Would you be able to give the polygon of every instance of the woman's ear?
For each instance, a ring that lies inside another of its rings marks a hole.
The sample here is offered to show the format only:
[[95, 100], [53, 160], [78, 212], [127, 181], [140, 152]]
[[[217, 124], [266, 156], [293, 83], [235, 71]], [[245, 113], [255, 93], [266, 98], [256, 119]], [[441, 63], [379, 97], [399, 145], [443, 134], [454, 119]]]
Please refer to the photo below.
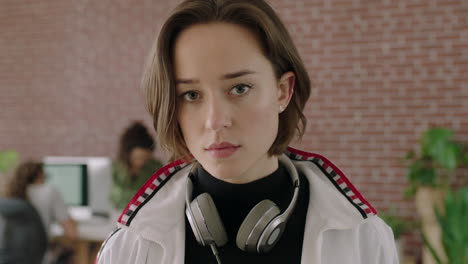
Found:
[[279, 112], [285, 111], [283, 110], [287, 108], [294, 91], [295, 79], [295, 74], [291, 71], [284, 73], [280, 78], [278, 84], [278, 96]]

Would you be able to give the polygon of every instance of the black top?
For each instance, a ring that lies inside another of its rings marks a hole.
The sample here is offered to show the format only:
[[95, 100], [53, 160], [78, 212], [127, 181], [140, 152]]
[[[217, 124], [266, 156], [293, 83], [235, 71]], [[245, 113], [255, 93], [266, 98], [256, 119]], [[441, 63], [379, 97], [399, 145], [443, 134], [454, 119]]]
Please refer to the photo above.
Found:
[[[296, 206], [288, 222], [281, 238], [270, 252], [263, 254], [248, 253], [239, 249], [236, 244], [237, 232], [242, 222], [253, 207], [262, 200], [268, 199], [277, 204], [282, 213], [288, 207], [293, 195], [293, 187], [291, 179], [286, 169], [280, 164], [279, 168], [269, 176], [246, 184], [231, 184], [218, 179], [212, 176], [202, 168], [198, 169], [198, 173], [193, 180], [194, 187], [193, 198], [204, 192], [209, 193], [213, 199], [226, 230], [228, 238], [228, 242], [224, 247], [218, 248], [220, 259], [223, 264], [230, 263], [242, 264], [255, 263], [300, 263], [309, 195], [308, 181], [305, 176], [299, 174], [301, 186]], [[198, 244], [186, 217], [185, 263], [210, 263], [217, 264], [216, 260], [209, 246], [204, 247]]]

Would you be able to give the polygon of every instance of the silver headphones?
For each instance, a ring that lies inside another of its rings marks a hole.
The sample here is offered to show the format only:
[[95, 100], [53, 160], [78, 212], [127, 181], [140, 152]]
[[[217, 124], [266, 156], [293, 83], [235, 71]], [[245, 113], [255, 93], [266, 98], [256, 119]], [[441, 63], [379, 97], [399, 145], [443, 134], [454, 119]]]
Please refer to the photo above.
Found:
[[[236, 243], [239, 249], [253, 253], [264, 253], [270, 251], [279, 240], [285, 228], [286, 223], [294, 209], [298, 198], [300, 182], [299, 177], [295, 168], [290, 159], [283, 155], [278, 158], [285, 166], [292, 179], [294, 187], [294, 193], [290, 203], [286, 210], [281, 214], [280, 210], [276, 204], [270, 200], [264, 200], [253, 207], [242, 223], [238, 231], [236, 239]], [[187, 176], [186, 201], [186, 214], [197, 242], [203, 246], [217, 247], [221, 247], [225, 245], [228, 240], [226, 232], [215, 205], [211, 197], [208, 193], [202, 193], [192, 200], [193, 184], [191, 179]]]

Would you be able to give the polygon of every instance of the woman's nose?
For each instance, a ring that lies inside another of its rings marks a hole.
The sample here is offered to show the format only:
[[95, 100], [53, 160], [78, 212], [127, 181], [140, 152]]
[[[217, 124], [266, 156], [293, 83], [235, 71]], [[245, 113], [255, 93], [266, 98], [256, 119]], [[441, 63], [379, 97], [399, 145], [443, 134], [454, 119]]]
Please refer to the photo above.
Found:
[[222, 129], [231, 127], [232, 124], [231, 111], [229, 104], [220, 100], [212, 100], [207, 103], [206, 110], [205, 128], [211, 130], [217, 131]]

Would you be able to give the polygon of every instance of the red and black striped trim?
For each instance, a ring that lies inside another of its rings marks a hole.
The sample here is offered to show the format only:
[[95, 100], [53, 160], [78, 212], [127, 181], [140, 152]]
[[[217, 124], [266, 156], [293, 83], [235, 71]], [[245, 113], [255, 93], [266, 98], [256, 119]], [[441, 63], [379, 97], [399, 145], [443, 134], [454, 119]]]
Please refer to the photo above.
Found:
[[153, 174], [147, 181], [139, 190], [133, 197], [129, 203], [125, 208], [119, 218], [118, 222], [124, 225], [129, 226], [134, 217], [138, 212], [143, 205], [148, 202], [175, 173], [179, 171], [190, 163], [182, 160], [178, 160], [163, 167]]
[[310, 161], [317, 165], [321, 170], [327, 177], [331, 182], [347, 199], [360, 213], [364, 219], [370, 217], [368, 216], [377, 215], [377, 211], [364, 198], [356, 189], [341, 170], [337, 167], [330, 161], [324, 157], [320, 155], [306, 152], [302, 151], [289, 147], [288, 148], [286, 153], [291, 159], [299, 161]]

